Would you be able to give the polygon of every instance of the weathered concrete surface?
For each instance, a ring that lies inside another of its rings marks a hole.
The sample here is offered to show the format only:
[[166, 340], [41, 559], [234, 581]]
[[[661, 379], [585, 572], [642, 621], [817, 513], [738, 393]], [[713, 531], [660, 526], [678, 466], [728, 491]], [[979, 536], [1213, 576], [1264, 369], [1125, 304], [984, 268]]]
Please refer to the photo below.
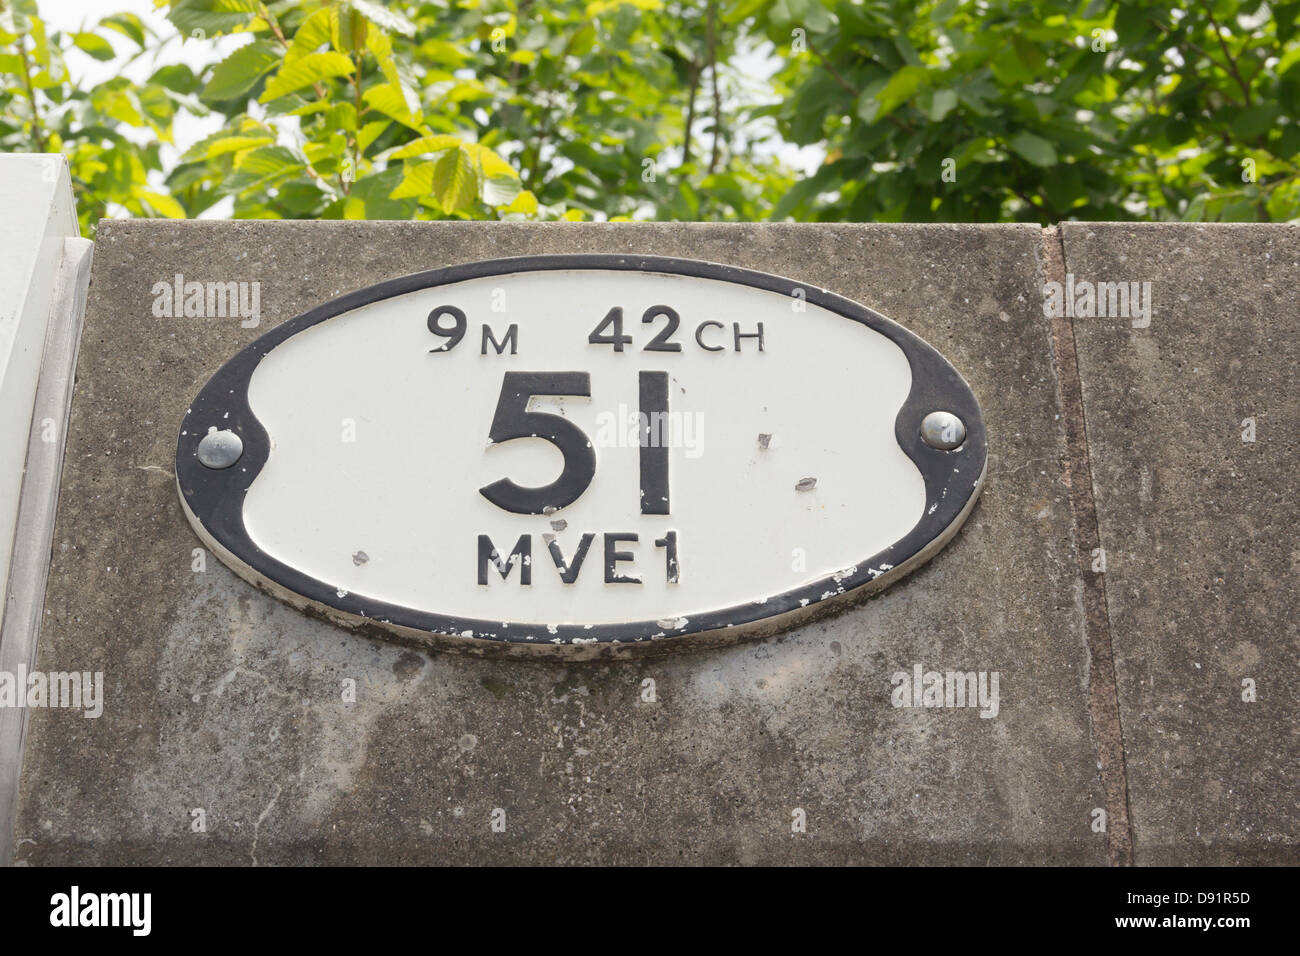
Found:
[[[1297, 721], [1300, 651], [1300, 546], [1295, 535], [1300, 522], [1300, 307], [1300, 229], [1294, 226], [1241, 226], [1065, 224], [1062, 229], [1066, 268], [1080, 281], [1150, 281], [1154, 306], [1149, 328], [1134, 328], [1130, 317], [1074, 319], [1101, 543], [1108, 557], [1104, 577], [1115, 656], [1137, 862], [1141, 864], [1300, 862], [1300, 725]], [[1242, 701], [1245, 678], [1256, 681], [1258, 700]], [[1242, 441], [1246, 418], [1256, 419], [1255, 442]]]
[[[56, 710], [33, 712], [22, 786], [16, 858], [30, 863], [583, 862], [1106, 862], [1105, 837], [1089, 827], [1101, 799], [1086, 703], [1086, 652], [1061, 464], [1063, 442], [1047, 321], [1041, 312], [1041, 237], [1036, 227], [250, 223], [128, 222], [101, 226], [74, 406], [39, 667], [105, 671], [107, 704], [100, 720]], [[930, 340], [968, 379], [982, 401], [995, 457], [984, 496], [957, 539], [915, 575], [849, 613], [758, 643], [674, 654], [661, 660], [567, 665], [426, 655], [372, 641], [307, 618], [254, 590], [209, 556], [205, 574], [190, 571], [197, 540], [181, 515], [171, 469], [178, 424], [191, 397], [225, 359], [268, 328], [328, 298], [389, 277], [463, 261], [519, 254], [619, 251], [709, 259], [801, 278], [877, 308]], [[889, 675], [919, 663], [927, 668], [1000, 671], [1000, 714], [983, 720], [975, 710], [894, 709]], [[263, 325], [244, 330], [237, 319], [154, 319], [151, 286], [173, 277], [261, 282]], [[793, 809], [807, 811], [807, 834], [791, 834]], [[355, 705], [340, 699], [344, 678], [359, 686]], [[505, 809], [505, 833], [489, 829], [493, 808]], [[206, 811], [206, 833], [191, 832], [193, 809]], [[643, 680], [654, 679], [657, 701], [642, 701]]]

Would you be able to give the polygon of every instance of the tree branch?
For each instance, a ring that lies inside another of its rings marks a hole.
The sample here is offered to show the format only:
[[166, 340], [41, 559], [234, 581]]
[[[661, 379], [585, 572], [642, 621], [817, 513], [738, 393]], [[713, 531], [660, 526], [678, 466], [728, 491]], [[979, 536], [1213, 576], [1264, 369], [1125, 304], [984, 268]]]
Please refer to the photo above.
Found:
[[40, 117], [33, 85], [31, 61], [25, 43], [25, 36], [19, 35], [17, 44], [23, 65], [23, 76], [26, 92], [31, 105], [32, 115], [32, 135], [38, 148], [37, 152], [46, 153], [46, 144], [41, 125]]
[[685, 123], [683, 151], [681, 164], [682, 168], [689, 163], [691, 158], [692, 132], [696, 111], [696, 101], [701, 72], [700, 67], [692, 60], [688, 65], [690, 80], [687, 113]]
[[1208, 3], [1201, 0], [1200, 4], [1205, 11], [1228, 64], [1228, 69], [1242, 89], [1246, 106], [1251, 106], [1250, 88], [1241, 75], [1236, 60], [1231, 54], [1223, 37], [1219, 26]]
[[720, 156], [720, 143], [723, 133], [717, 62], [716, 57], [716, 42], [715, 23], [716, 5], [715, 0], [710, 0], [708, 7], [708, 59], [711, 75], [714, 122], [711, 155], [708, 169], [709, 175], [714, 172], [718, 164]]
[[[1202, 56], [1217, 68], [1222, 69], [1226, 72], [1231, 72], [1229, 68], [1222, 64], [1203, 48], [1184, 36], [1178, 36], [1163, 24], [1149, 16], [1147, 20], [1165, 35], [1185, 45]], [[1179, 46], [1178, 51], [1183, 58], [1185, 65], [1189, 58]], [[1228, 102], [1236, 104], [1235, 100], [1226, 94], [1221, 93]]]
[[[860, 96], [860, 93], [837, 72], [831, 66], [820, 52], [815, 49], [810, 40], [805, 40], [807, 48], [819, 64], [842, 88], [856, 99]], [[899, 128], [911, 133], [916, 133], [915, 129], [909, 124], [890, 113], [886, 118]]]

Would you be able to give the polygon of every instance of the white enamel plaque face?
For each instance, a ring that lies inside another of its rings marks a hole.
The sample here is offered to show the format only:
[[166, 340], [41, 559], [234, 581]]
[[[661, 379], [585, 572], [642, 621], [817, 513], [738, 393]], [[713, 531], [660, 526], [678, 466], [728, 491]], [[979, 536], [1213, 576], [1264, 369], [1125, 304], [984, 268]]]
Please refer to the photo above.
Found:
[[[886, 583], [929, 556], [958, 526], [977, 496], [987, 450], [978, 404], [962, 379], [933, 349], [893, 323], [845, 299], [777, 277], [702, 262], [618, 256], [559, 256], [493, 261], [406, 277], [350, 295], [278, 327], [224, 366], [195, 400], [182, 427], [176, 464], [182, 499], [199, 534], [240, 574], [300, 606], [313, 606], [341, 622], [470, 642], [542, 647], [626, 643], [789, 621], [837, 597]], [[937, 441], [921, 425], [933, 412], [950, 413], [948, 431]]]

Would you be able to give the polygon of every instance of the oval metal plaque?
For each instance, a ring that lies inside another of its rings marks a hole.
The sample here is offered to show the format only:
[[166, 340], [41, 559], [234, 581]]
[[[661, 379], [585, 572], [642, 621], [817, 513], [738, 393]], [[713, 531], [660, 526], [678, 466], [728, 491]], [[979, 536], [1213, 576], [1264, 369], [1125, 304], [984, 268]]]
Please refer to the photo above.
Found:
[[932, 556], [956, 531], [978, 497], [988, 454], [979, 403], [960, 374], [929, 345], [885, 317], [835, 294], [776, 276], [694, 260], [609, 255], [559, 255], [485, 261], [402, 277], [333, 300], [272, 330], [231, 359], [202, 389], [183, 420], [175, 469], [185, 513], [204, 542], [240, 575], [301, 609], [314, 610], [340, 623], [472, 646], [602, 648], [696, 634], [780, 629], [836, 601], [882, 588]]

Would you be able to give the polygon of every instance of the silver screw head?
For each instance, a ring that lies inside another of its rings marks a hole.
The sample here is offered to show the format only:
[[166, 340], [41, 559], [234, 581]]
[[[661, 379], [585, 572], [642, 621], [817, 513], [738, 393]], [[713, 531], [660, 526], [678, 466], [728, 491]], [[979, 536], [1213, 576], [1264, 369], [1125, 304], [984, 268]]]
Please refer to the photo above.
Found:
[[230, 467], [241, 457], [243, 450], [242, 440], [235, 432], [228, 430], [218, 430], [214, 427], [200, 440], [197, 451], [197, 457], [202, 464], [211, 469], [222, 469]]
[[966, 438], [966, 428], [961, 419], [951, 412], [943, 411], [936, 411], [928, 414], [921, 423], [920, 432], [923, 441], [934, 449], [951, 450], [960, 446]]

